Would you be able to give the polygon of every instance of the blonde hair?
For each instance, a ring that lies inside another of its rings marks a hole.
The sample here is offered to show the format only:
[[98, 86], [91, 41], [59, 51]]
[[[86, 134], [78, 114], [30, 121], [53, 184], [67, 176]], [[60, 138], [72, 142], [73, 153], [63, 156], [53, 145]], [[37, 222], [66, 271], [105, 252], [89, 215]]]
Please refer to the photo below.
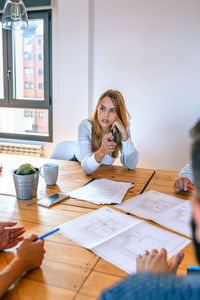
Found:
[[[98, 108], [103, 98], [108, 97], [110, 98], [113, 104], [115, 109], [118, 116], [125, 128], [127, 128], [130, 117], [130, 115], [128, 111], [127, 110], [124, 99], [122, 95], [119, 91], [110, 89], [103, 93], [100, 97], [98, 101], [91, 120], [90, 120], [92, 124], [92, 151], [95, 152], [101, 147], [102, 139], [102, 128], [99, 123], [98, 118]], [[118, 157], [119, 151], [122, 147], [122, 139], [121, 134], [117, 129], [116, 134], [116, 142], [117, 144], [115, 150], [112, 154], [111, 156], [115, 158]]]

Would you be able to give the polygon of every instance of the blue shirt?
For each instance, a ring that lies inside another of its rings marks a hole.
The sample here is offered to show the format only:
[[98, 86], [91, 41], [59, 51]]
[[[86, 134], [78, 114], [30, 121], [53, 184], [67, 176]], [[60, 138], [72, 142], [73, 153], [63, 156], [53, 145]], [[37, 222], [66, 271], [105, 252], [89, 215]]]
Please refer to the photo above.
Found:
[[157, 300], [155, 299], [164, 300], [195, 300], [200, 299], [200, 275], [189, 275], [184, 277], [180, 277], [170, 274], [161, 274], [157, 275], [149, 273], [141, 273], [128, 277], [112, 288], [104, 291], [99, 299], [100, 300], [140, 300], [138, 299], [147, 300]]

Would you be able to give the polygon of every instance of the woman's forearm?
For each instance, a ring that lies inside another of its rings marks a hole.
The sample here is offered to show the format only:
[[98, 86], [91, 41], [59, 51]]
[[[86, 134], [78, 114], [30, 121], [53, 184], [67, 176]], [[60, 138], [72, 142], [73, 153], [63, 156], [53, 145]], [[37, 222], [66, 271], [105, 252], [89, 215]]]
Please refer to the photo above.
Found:
[[100, 149], [96, 151], [94, 155], [95, 159], [98, 163], [102, 163], [101, 162], [106, 154], [101, 148]]
[[0, 299], [8, 289], [17, 279], [21, 277], [26, 270], [25, 266], [23, 262], [20, 258], [16, 257], [11, 263], [0, 272]]

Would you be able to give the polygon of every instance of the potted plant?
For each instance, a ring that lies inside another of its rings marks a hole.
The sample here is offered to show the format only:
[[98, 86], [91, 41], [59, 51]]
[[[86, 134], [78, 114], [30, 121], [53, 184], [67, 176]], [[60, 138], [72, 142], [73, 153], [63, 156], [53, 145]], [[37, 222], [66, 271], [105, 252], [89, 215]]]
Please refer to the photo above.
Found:
[[23, 164], [19, 166], [19, 168], [13, 171], [13, 175], [15, 186], [17, 198], [23, 200], [32, 199], [32, 198], [37, 196], [37, 190], [38, 184], [39, 172], [40, 172], [38, 168], [34, 168], [32, 165], [27, 163], [28, 164]]

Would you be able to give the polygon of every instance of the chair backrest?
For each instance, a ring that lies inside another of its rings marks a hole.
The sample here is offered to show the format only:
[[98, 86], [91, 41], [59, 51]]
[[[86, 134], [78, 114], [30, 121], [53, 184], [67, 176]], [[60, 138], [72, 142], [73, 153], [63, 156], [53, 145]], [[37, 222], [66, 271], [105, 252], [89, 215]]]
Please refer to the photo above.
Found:
[[56, 159], [65, 160], [69, 160], [74, 156], [75, 152], [75, 148], [76, 142], [74, 141], [65, 141], [58, 143], [55, 147], [53, 152], [51, 156], [51, 158]]

